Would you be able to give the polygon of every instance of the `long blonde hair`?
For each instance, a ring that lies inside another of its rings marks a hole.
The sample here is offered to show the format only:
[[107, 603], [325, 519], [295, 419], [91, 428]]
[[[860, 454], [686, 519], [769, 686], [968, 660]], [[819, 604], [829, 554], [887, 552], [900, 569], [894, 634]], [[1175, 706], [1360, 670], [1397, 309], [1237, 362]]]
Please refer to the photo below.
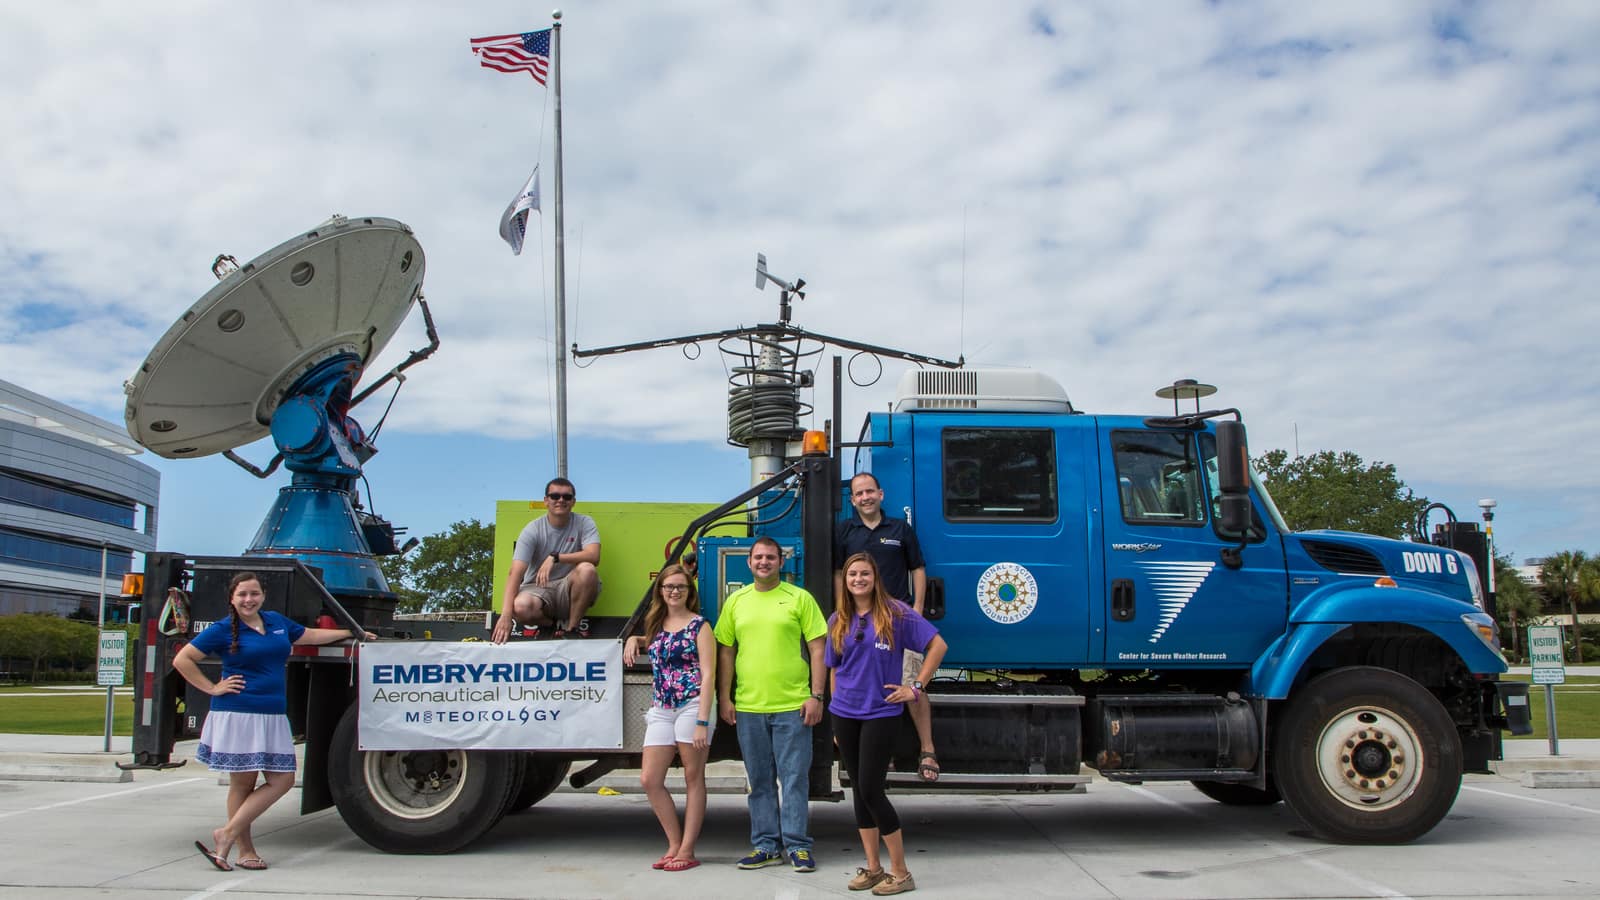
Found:
[[[878, 567], [874, 559], [863, 551], [852, 555], [845, 562], [841, 571], [847, 574], [851, 566], [858, 562], [865, 562], [872, 572], [873, 582], [869, 612], [872, 618], [875, 638], [892, 643], [894, 621], [902, 615], [898, 607], [891, 602], [883, 587]], [[854, 597], [849, 593], [847, 577], [844, 588], [837, 597], [834, 621], [830, 629], [830, 638], [836, 654], [842, 654], [849, 625], [856, 615]]]
[[644, 620], [644, 635], [647, 642], [653, 640], [657, 633], [662, 630], [668, 611], [662, 591], [662, 583], [666, 577], [676, 574], [683, 575], [688, 583], [688, 589], [685, 604], [689, 612], [698, 614], [699, 610], [698, 594], [694, 579], [683, 565], [673, 564], [663, 568], [658, 575], [652, 588], [652, 600]]

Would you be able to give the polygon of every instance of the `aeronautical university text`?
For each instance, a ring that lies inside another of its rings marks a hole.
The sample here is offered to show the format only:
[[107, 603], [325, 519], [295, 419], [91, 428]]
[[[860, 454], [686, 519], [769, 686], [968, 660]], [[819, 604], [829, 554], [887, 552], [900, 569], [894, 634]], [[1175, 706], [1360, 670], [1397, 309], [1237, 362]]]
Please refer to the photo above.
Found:
[[602, 682], [607, 680], [607, 665], [603, 660], [580, 663], [561, 661], [511, 663], [459, 663], [385, 664], [372, 666], [371, 675], [373, 684], [479, 684], [485, 681], [493, 683], [566, 682]]
[[602, 661], [591, 661], [583, 664], [559, 661], [542, 662], [478, 664], [471, 663], [375, 665], [372, 669], [373, 685], [452, 685], [448, 688], [417, 689], [377, 688], [373, 695], [374, 702], [405, 703], [486, 703], [502, 701], [579, 702], [604, 703], [607, 691], [591, 684], [574, 684], [570, 687], [551, 687], [552, 684], [606, 681], [606, 664]]

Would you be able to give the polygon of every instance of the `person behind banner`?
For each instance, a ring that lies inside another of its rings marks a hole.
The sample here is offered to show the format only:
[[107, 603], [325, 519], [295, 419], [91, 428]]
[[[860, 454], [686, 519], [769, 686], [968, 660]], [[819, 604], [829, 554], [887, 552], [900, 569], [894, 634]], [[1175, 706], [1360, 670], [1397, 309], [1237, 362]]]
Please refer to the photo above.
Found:
[[813, 841], [809, 833], [809, 769], [812, 757], [812, 727], [821, 721], [824, 681], [823, 642], [826, 626], [820, 609], [810, 592], [781, 580], [782, 550], [773, 538], [762, 536], [752, 544], [748, 560], [754, 583], [732, 593], [722, 605], [714, 633], [718, 643], [718, 703], [723, 721], [736, 726], [749, 789], [747, 801], [753, 850], [737, 863], [740, 869], [756, 869], [788, 860], [796, 872], [814, 872]]
[[[238, 572], [228, 585], [229, 617], [212, 624], [178, 651], [172, 666], [189, 683], [212, 698], [195, 757], [213, 771], [228, 773], [227, 822], [212, 831], [212, 847], [196, 840], [195, 846], [218, 870], [231, 871], [230, 852], [239, 848], [238, 868], [257, 871], [269, 868], [253, 844], [251, 824], [295, 785], [296, 757], [287, 714], [286, 665], [292, 646], [325, 644], [348, 638], [375, 640], [374, 633], [305, 627], [276, 612], [261, 610], [265, 597], [259, 577], [254, 572]], [[209, 654], [221, 657], [223, 678], [213, 683], [198, 666]]]
[[[679, 872], [701, 865], [694, 853], [706, 811], [705, 769], [713, 727], [716, 644], [711, 627], [699, 613], [699, 599], [693, 580], [682, 565], [665, 566], [656, 579], [649, 608], [644, 619], [644, 635], [630, 636], [624, 645], [623, 662], [632, 666], [645, 646], [652, 666], [653, 702], [645, 714], [646, 727], [640, 781], [667, 839], [667, 850], [651, 867], [660, 870]], [[665, 779], [675, 753], [681, 761], [685, 786], [685, 804], [681, 824]]]
[[545, 489], [547, 513], [526, 525], [517, 538], [502, 601], [502, 612], [492, 631], [492, 642], [503, 645], [512, 632], [513, 621], [542, 628], [549, 625], [557, 638], [570, 635], [590, 637], [586, 614], [603, 588], [598, 573], [601, 549], [599, 532], [592, 518], [572, 511], [577, 496], [573, 483], [559, 476], [548, 483]]
[[[904, 708], [922, 693], [914, 684], [931, 678], [948, 648], [934, 626], [908, 605], [887, 595], [872, 555], [857, 552], [846, 560], [843, 577], [846, 591], [839, 596], [829, 621], [824, 660], [830, 671], [832, 726], [852, 788], [855, 817], [867, 863], [848, 884], [850, 891], [870, 890], [879, 896], [913, 891], [916, 886], [906, 865], [901, 823], [885, 792], [886, 776]], [[923, 652], [922, 669], [917, 680], [908, 686], [902, 679], [904, 651], [911, 648]], [[879, 841], [889, 850], [890, 865], [887, 871], [880, 865]]]

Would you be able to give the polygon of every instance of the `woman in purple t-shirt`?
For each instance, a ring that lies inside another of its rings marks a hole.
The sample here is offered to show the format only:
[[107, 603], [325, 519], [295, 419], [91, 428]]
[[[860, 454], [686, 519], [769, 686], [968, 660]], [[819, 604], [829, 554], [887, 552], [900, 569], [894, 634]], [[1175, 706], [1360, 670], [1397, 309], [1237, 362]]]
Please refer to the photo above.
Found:
[[[676, 872], [700, 866], [694, 851], [706, 810], [705, 769], [713, 726], [716, 646], [711, 627], [699, 613], [699, 603], [693, 580], [682, 565], [665, 566], [657, 578], [644, 622], [644, 636], [631, 636], [624, 645], [624, 664], [632, 665], [646, 646], [653, 671], [653, 704], [646, 713], [646, 731], [642, 749], [641, 784], [668, 840], [667, 852], [651, 865], [655, 869]], [[685, 804], [682, 822], [664, 778], [676, 752], [681, 760], [685, 786]]]
[[[277, 613], [261, 609], [265, 598], [258, 575], [239, 571], [228, 586], [230, 616], [209, 626], [178, 652], [172, 666], [186, 681], [213, 698], [202, 731], [196, 758], [214, 771], [229, 773], [228, 821], [212, 832], [213, 848], [197, 840], [195, 846], [218, 870], [263, 870], [268, 867], [254, 848], [250, 824], [293, 787], [296, 758], [287, 713], [285, 666], [293, 645], [321, 645], [350, 637], [376, 638], [371, 632], [356, 636], [346, 629], [307, 628]], [[198, 666], [209, 655], [221, 657], [223, 678], [213, 683]], [[235, 864], [227, 859], [236, 846], [241, 854]]]
[[[850, 890], [870, 890], [877, 895], [896, 894], [916, 889], [907, 867], [899, 819], [885, 792], [886, 774], [905, 704], [917, 697], [940, 663], [948, 647], [933, 625], [904, 603], [887, 597], [880, 582], [876, 562], [864, 552], [847, 558], [843, 570], [845, 592], [837, 598], [825, 647], [825, 663], [830, 669], [831, 698], [829, 707], [834, 731], [852, 786], [855, 816], [867, 862], [849, 883]], [[926, 654], [917, 679], [910, 685], [903, 684], [903, 654], [908, 649]], [[889, 850], [890, 866], [887, 872], [880, 866], [879, 841]]]

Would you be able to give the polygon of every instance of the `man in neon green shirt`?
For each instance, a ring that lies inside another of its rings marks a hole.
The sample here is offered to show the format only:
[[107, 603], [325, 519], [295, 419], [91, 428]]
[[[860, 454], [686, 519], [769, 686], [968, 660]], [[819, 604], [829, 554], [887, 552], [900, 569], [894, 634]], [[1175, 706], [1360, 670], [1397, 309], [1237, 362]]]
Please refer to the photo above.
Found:
[[[826, 670], [823, 664], [823, 639], [827, 623], [811, 593], [781, 580], [782, 550], [774, 539], [760, 536], [750, 550], [749, 564], [755, 582], [728, 596], [719, 613], [715, 633], [719, 648], [717, 671], [720, 716], [736, 728], [749, 785], [748, 803], [753, 851], [737, 864], [745, 870], [783, 862], [785, 856], [797, 872], [814, 872], [808, 803], [812, 740], [811, 727], [821, 721]], [[737, 694], [733, 689], [733, 673], [737, 672]]]

